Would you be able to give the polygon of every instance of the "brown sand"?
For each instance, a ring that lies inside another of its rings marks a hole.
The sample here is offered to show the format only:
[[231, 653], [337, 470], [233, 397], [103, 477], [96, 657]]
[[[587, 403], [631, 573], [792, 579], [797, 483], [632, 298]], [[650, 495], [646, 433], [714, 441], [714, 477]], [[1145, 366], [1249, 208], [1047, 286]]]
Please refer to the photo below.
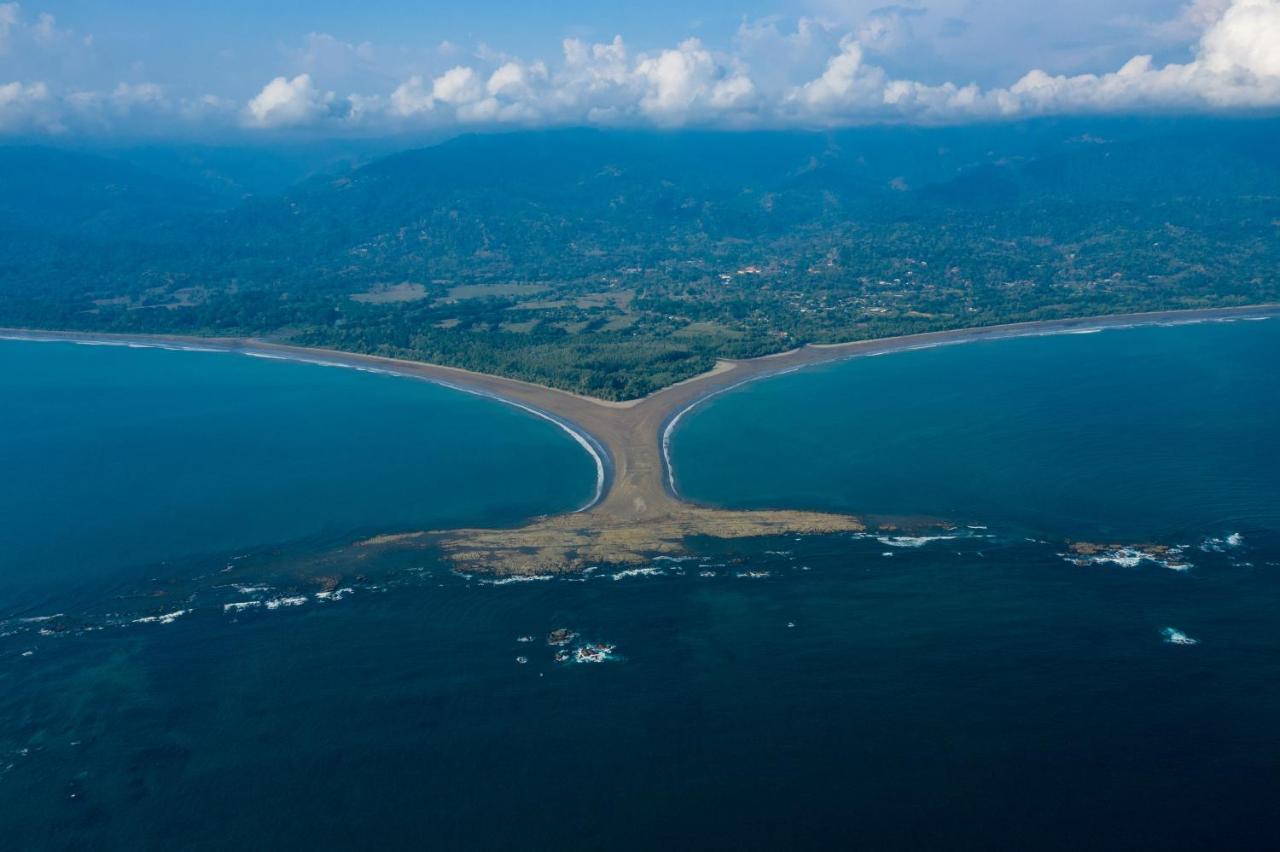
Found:
[[118, 339], [216, 348], [377, 368], [434, 381], [527, 406], [556, 419], [591, 440], [607, 461], [608, 471], [599, 501], [583, 512], [539, 519], [514, 530], [458, 530], [379, 537], [364, 543], [368, 548], [438, 545], [463, 571], [521, 574], [574, 570], [600, 563], [635, 564], [656, 555], [679, 553], [686, 538], [698, 535], [739, 538], [788, 533], [813, 533], [862, 530], [860, 520], [846, 516], [794, 511], [729, 511], [696, 506], [679, 499], [671, 485], [662, 446], [663, 432], [673, 420], [703, 399], [747, 381], [820, 363], [908, 349], [972, 341], [1065, 332], [1080, 329], [1220, 319], [1280, 313], [1279, 305], [1179, 311], [1025, 323], [939, 332], [834, 345], [806, 347], [763, 358], [720, 362], [715, 370], [634, 401], [618, 403], [586, 397], [525, 382], [438, 365], [299, 347], [256, 340], [171, 337], [130, 337], [5, 329], [4, 335], [51, 339]]

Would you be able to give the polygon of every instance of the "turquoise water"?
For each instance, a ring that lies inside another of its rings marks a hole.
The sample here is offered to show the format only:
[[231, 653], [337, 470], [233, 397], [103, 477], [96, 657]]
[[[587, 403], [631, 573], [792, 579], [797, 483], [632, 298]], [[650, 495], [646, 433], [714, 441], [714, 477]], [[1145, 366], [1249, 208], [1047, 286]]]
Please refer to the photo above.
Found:
[[[703, 499], [962, 515], [969, 523], [929, 541], [870, 534], [697, 544], [689, 561], [654, 560], [649, 576], [599, 570], [584, 577], [495, 585], [453, 574], [427, 550], [306, 567], [352, 531], [378, 528], [376, 499], [403, 508], [405, 523], [444, 519], [483, 524], [585, 502], [594, 477], [590, 461], [562, 432], [503, 406], [392, 378], [217, 355], [56, 347], [22, 350], [26, 373], [0, 372], [1, 394], [24, 399], [21, 430], [6, 413], [0, 428], [36, 447], [41, 423], [76, 421], [63, 444], [91, 472], [101, 454], [81, 449], [111, 417], [59, 415], [88, 393], [104, 412], [151, 410], [129, 420], [148, 434], [126, 457], [144, 466], [149, 447], [168, 446], [169, 471], [196, 489], [209, 470], [183, 466], [202, 421], [204, 453], [250, 440], [245, 417], [218, 414], [242, 399], [278, 433], [240, 477], [253, 482], [307, 473], [300, 488], [256, 505], [276, 519], [237, 539], [238, 521], [184, 526], [182, 553], [139, 567], [98, 538], [93, 552], [72, 524], [40, 543], [54, 524], [3, 483], [6, 511], [27, 512], [5, 529], [6, 552], [92, 552], [90, 558], [9, 596], [0, 618], [0, 827], [6, 848], [735, 848], [1208, 849], [1275, 846], [1280, 744], [1280, 538], [1271, 454], [1280, 388], [1264, 376], [1280, 355], [1280, 322], [1130, 331], [974, 345], [873, 359], [750, 385], [693, 412], [674, 440], [682, 487]], [[1186, 546], [1177, 564], [1070, 561], [1062, 540], [1071, 530], [1110, 531], [1113, 543], [1161, 539]], [[192, 371], [218, 373], [172, 432], [157, 414], [155, 384], [187, 387]], [[603, 664], [556, 663], [545, 635], [560, 626], [617, 648]], [[88, 491], [121, 523], [145, 530], [156, 510], [122, 505], [115, 484]], [[291, 465], [289, 439], [310, 429], [308, 464]], [[721, 446], [696, 443], [725, 415]], [[314, 574], [338, 576], [338, 595], [321, 593]], [[317, 460], [346, 444], [346, 460], [327, 469]], [[44, 575], [6, 559], [6, 578]], [[230, 511], [211, 493], [201, 505], [215, 517]], [[29, 473], [21, 489], [58, 493]], [[38, 470], [32, 450], [5, 456]], [[151, 561], [166, 548], [151, 541], [138, 554]], [[345, 442], [364, 420], [372, 440]], [[211, 469], [238, 469], [241, 449]], [[856, 472], [853, 440], [870, 448]], [[1168, 627], [1199, 642], [1171, 644]]]
[[1175, 540], [1230, 529], [1280, 529], [1280, 392], [1274, 369], [1280, 361], [1280, 321], [1239, 322], [1173, 327], [1149, 327], [974, 343], [854, 360], [753, 383], [709, 401], [682, 418], [672, 454], [681, 492], [694, 500], [736, 507], [785, 506], [882, 515], [933, 516], [975, 523], [1014, 523], [1040, 535]]
[[0, 614], [28, 596], [54, 604], [69, 589], [144, 577], [154, 564], [309, 539], [342, 539], [365, 532], [455, 526], [482, 521], [511, 524], [538, 513], [573, 509], [588, 502], [594, 489], [594, 464], [560, 428], [504, 404], [404, 378], [220, 353], [0, 341], [0, 467], [6, 474], [0, 493], [0, 547], [7, 600], [0, 598]]

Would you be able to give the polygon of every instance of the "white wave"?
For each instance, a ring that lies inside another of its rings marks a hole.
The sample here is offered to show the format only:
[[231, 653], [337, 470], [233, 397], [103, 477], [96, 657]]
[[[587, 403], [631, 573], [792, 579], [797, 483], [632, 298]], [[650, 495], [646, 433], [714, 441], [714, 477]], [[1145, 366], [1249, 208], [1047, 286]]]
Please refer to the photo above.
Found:
[[613, 580], [616, 581], [630, 577], [647, 576], [659, 576], [665, 574], [663, 570], [657, 567], [649, 566], [649, 567], [626, 569], [611, 575]]
[[574, 512], [584, 512], [597, 504], [603, 496], [606, 473], [606, 464], [602, 452], [587, 434], [568, 422], [537, 408], [492, 392], [468, 387], [434, 377], [395, 371], [384, 371], [391, 375], [420, 380], [475, 396], [491, 399], [516, 408], [548, 421], [564, 431], [584, 449], [593, 460], [596, 467], [596, 481], [594, 494], [587, 503]]
[[63, 613], [56, 613], [51, 615], [41, 616], [27, 617], [19, 619], [22, 623], [39, 623], [65, 617]]
[[1187, 548], [1182, 546], [1154, 549], [1137, 546], [1121, 546], [1099, 552], [1083, 554], [1062, 554], [1063, 558], [1073, 564], [1083, 566], [1108, 564], [1126, 568], [1136, 568], [1145, 561], [1178, 572], [1185, 572], [1193, 567], [1191, 563], [1182, 560], [1182, 555]]
[[1144, 553], [1128, 548], [1121, 548], [1109, 552], [1088, 557], [1087, 561], [1094, 564], [1114, 564], [1118, 566], [1130, 568], [1136, 567], [1148, 557]]
[[342, 587], [336, 589], [323, 591], [315, 593], [314, 597], [318, 600], [323, 601], [339, 601], [355, 593], [352, 587]]
[[752, 570], [742, 572], [738, 572], [735, 576], [742, 579], [761, 579], [771, 577], [771, 572], [768, 571]]
[[757, 379], [794, 372], [799, 367], [789, 369], [780, 373], [768, 374], [748, 378], [697, 398], [670, 419], [664, 429], [661, 438], [661, 447], [668, 488], [673, 495], [679, 496], [676, 484], [674, 470], [670, 455], [671, 438], [678, 424], [686, 414], [694, 408], [716, 397], [745, 385]]
[[254, 600], [254, 601], [233, 602], [224, 604], [223, 608], [224, 612], [229, 613], [241, 612], [246, 610], [261, 607], [263, 602]]
[[1190, 637], [1184, 633], [1172, 627], [1166, 627], [1161, 632], [1167, 643], [1178, 645], [1195, 645], [1199, 643], [1199, 640]]
[[151, 623], [170, 624], [191, 611], [188, 609], [182, 609], [156, 616], [150, 616], [134, 619], [132, 623], [139, 624]]
[[270, 610], [275, 610], [284, 607], [288, 607], [301, 606], [307, 602], [306, 596], [287, 596], [273, 599], [264, 602], [265, 607]]
[[876, 540], [884, 545], [901, 548], [918, 548], [935, 541], [945, 541], [954, 540], [956, 536], [948, 535], [944, 536], [877, 536]]
[[589, 644], [580, 646], [575, 649], [573, 658], [576, 663], [602, 663], [613, 659], [613, 652], [616, 646], [608, 644]]
[[535, 582], [542, 582], [554, 579], [554, 575], [516, 575], [495, 579], [479, 580], [480, 585], [500, 586], [518, 583]]
[[1225, 536], [1217, 538], [1207, 538], [1199, 544], [1199, 549], [1205, 552], [1224, 552], [1229, 549], [1235, 549], [1244, 545], [1244, 537], [1239, 533], [1231, 533]]

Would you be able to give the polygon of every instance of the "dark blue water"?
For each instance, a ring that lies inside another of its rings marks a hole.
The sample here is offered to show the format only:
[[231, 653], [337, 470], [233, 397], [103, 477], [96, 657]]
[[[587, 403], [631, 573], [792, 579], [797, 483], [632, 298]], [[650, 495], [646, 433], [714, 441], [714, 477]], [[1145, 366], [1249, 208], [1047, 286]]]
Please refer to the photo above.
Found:
[[[915, 456], [902, 460], [922, 493], [885, 511], [941, 514], [959, 490], [973, 526], [915, 547], [887, 536], [840, 536], [699, 545], [689, 562], [655, 561], [659, 574], [490, 585], [452, 575], [426, 550], [316, 569], [340, 575], [341, 600], [318, 598], [306, 539], [232, 563], [217, 553], [174, 560], [161, 575], [165, 597], [80, 601], [50, 622], [5, 621], [0, 639], [0, 825], [11, 848], [546, 848], [779, 848], [1258, 848], [1280, 841], [1273, 817], [1280, 752], [1280, 539], [1270, 478], [1250, 495], [1241, 474], [1222, 478], [1233, 490], [1199, 487], [1204, 507], [1150, 490], [1177, 517], [1104, 494], [1105, 511], [1055, 510], [1045, 491], [966, 490], [950, 483], [955, 470], [982, 468], [959, 457], [937, 474]], [[1124, 402], [1162, 385], [1182, 403], [1161, 408], [1163, 445], [1232, 460], [1232, 447], [1205, 447], [1197, 423], [1221, 420], [1192, 404], [1277, 361], [1280, 336], [1270, 322], [1120, 332], [966, 347], [883, 358], [759, 385], [719, 399], [676, 437], [676, 451], [731, 405], [748, 419], [788, 425], [775, 406], [749, 403], [796, 380], [835, 400], [868, 381], [862, 367], [894, 370], [873, 411], [840, 426], [796, 407], [787, 436], [842, 432], [890, 435], [954, 356], [983, 373], [982, 394], [1023, 398], [1028, 386], [1005, 377], [1008, 361], [1037, 360], [1075, 410], [1047, 434], [1076, 448], [1133, 428]], [[1068, 562], [1065, 541], [1093, 523], [1115, 532], [1109, 543], [1150, 543], [1140, 532], [1169, 530], [1190, 568]], [[1161, 370], [1182, 364], [1176, 384], [1131, 368], [1105, 392], [1068, 389], [1079, 377], [1104, 374], [1118, 344], [1139, 360], [1159, 351]], [[840, 457], [815, 453], [809, 506], [860, 506]], [[617, 659], [597, 665], [555, 663], [544, 636], [559, 626], [616, 646]], [[1063, 458], [1011, 424], [999, 446], [1023, 454], [1022, 475], [1070, 493], [1054, 472]], [[1231, 416], [1252, 419], [1241, 454], [1275, 431], [1276, 383], [1261, 382]], [[742, 419], [723, 433], [724, 456], [680, 457], [681, 483], [726, 481], [701, 467], [751, 455]], [[1108, 480], [1076, 449], [1072, 483]], [[319, 382], [382, 379], [302, 367]], [[1188, 467], [1148, 474], [1199, 486]], [[1174, 626], [1200, 644], [1171, 645], [1161, 631]], [[785, 457], [757, 472], [784, 485]], [[976, 439], [950, 437], [950, 446], [976, 453]], [[133, 621], [185, 609], [170, 623]], [[579, 491], [589, 493], [590, 467], [584, 460]], [[1137, 463], [1101, 454], [1105, 468]], [[224, 604], [250, 601], [261, 605], [229, 613]], [[539, 454], [562, 444], [550, 434]]]

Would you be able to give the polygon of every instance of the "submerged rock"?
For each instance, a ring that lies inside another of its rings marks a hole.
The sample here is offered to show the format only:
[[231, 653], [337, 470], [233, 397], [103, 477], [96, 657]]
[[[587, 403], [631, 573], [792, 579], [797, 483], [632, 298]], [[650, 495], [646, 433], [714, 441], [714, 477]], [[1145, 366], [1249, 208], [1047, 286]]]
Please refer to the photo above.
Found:
[[569, 644], [577, 637], [577, 633], [566, 628], [560, 628], [551, 631], [547, 638], [547, 643], [552, 646], [561, 646]]

